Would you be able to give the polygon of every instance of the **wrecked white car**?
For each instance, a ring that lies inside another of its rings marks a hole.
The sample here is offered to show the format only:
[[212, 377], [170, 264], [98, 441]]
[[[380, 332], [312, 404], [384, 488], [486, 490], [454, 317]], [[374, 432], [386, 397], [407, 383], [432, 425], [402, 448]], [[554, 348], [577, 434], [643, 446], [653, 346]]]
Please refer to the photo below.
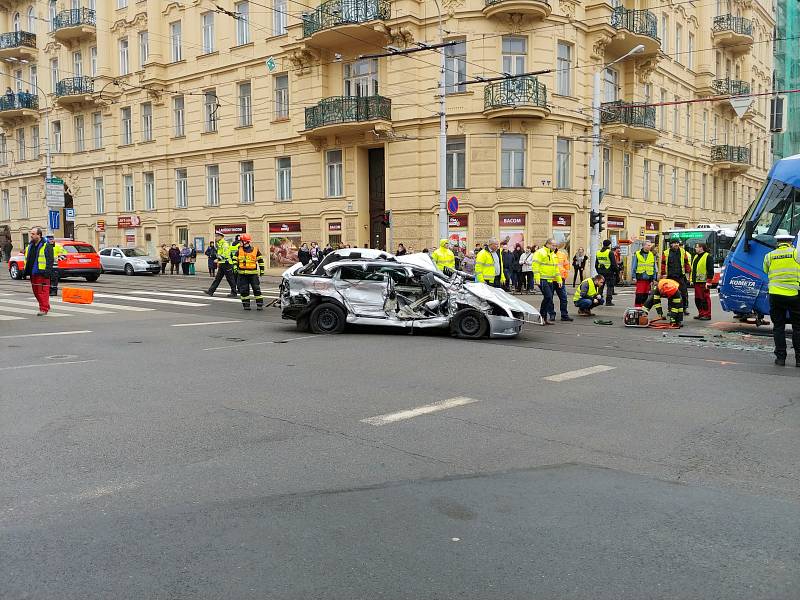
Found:
[[421, 253], [395, 257], [389, 253], [366, 249], [342, 249], [330, 253], [318, 264], [294, 265], [284, 272], [280, 288], [282, 318], [296, 321], [299, 329], [322, 334], [341, 333], [347, 324], [387, 326], [406, 328], [448, 328], [453, 336], [474, 339], [486, 337], [501, 338], [519, 335], [524, 323], [542, 324], [541, 316], [534, 307], [501, 290], [473, 281], [471, 275], [447, 268], [444, 273], [437, 270], [428, 254]]

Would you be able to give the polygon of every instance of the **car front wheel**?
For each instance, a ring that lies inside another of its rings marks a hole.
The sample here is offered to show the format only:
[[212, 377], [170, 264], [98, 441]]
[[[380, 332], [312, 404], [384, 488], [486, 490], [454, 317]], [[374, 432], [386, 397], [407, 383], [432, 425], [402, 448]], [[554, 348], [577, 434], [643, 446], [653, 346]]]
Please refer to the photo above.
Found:
[[344, 311], [337, 305], [330, 303], [322, 303], [313, 309], [309, 319], [312, 332], [316, 334], [338, 334], [343, 332], [345, 327], [346, 319]]
[[89, 282], [94, 282], [98, 280], [99, 276], [98, 274], [92, 274], [94, 275], [89, 275], [85, 276], [86, 281]]
[[12, 263], [9, 267], [9, 274], [12, 279], [17, 280], [21, 279], [20, 272], [18, 265], [16, 263]]
[[129, 276], [133, 276], [135, 272], [133, 266], [129, 264], [125, 264], [124, 271], [125, 275]]
[[483, 314], [476, 310], [472, 309], [464, 309], [455, 314], [451, 323], [450, 330], [452, 335], [465, 339], [479, 339], [485, 337], [488, 329], [488, 323]]

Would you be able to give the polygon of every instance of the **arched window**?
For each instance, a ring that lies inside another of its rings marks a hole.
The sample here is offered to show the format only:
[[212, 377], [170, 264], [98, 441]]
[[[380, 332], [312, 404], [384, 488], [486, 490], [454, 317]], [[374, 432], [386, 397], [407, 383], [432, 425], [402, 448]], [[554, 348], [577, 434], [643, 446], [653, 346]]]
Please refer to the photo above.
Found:
[[33, 6], [30, 6], [27, 13], [28, 27], [28, 31], [32, 33], [36, 33], [36, 18], [34, 8]]
[[16, 12], [13, 17], [13, 30], [18, 33], [21, 29], [21, 20], [19, 12]]
[[57, 11], [56, 0], [50, 0], [49, 5], [49, 19], [51, 30], [54, 29], [55, 22]]

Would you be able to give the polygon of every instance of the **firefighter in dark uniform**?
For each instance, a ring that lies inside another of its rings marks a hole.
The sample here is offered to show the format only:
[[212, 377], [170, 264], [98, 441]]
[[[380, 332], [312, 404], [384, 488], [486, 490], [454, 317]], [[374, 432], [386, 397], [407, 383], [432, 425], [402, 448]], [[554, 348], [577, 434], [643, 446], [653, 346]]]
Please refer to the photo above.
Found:
[[669, 321], [672, 326], [678, 328], [682, 327], [683, 319], [683, 302], [681, 294], [679, 282], [668, 278], [662, 278], [658, 282], [644, 303], [642, 307], [648, 311], [655, 307], [657, 313], [659, 318], [663, 318], [662, 298], [668, 298], [668, 307]]
[[688, 278], [691, 274], [692, 270], [689, 253], [682, 247], [679, 238], [674, 237], [670, 239], [669, 247], [662, 255], [660, 270], [660, 275], [678, 282], [682, 298], [684, 314], [688, 315]]
[[[251, 299], [255, 299], [257, 311], [263, 310], [263, 297], [261, 291], [259, 278], [264, 272], [264, 259], [259, 249], [251, 244], [251, 236], [243, 233], [240, 237], [241, 244], [234, 256], [234, 270], [237, 275], [238, 288], [244, 310], [250, 310]], [[252, 289], [252, 297], [250, 294]]]

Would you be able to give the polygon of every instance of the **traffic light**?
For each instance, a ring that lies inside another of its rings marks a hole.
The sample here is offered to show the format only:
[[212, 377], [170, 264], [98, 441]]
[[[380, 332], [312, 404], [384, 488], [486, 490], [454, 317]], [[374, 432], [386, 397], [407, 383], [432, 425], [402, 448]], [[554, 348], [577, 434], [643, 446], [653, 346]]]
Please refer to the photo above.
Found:
[[385, 211], [382, 216], [382, 225], [386, 228], [392, 227], [391, 226], [391, 211]]
[[601, 232], [605, 229], [604, 225], [605, 221], [605, 217], [602, 212], [596, 211], [590, 211], [590, 225], [593, 229], [596, 225], [599, 226], [597, 231]]

